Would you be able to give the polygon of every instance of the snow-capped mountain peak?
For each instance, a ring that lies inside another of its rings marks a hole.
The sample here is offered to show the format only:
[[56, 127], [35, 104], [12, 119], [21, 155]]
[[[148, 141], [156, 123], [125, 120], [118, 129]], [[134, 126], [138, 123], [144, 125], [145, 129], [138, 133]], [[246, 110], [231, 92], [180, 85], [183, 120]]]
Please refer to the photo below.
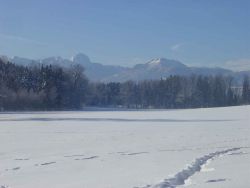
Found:
[[153, 66], [159, 66], [171, 68], [186, 68], [186, 65], [185, 65], [178, 61], [164, 58], [156, 58], [158, 59], [153, 59], [147, 63], [148, 65]]
[[155, 65], [160, 64], [163, 58], [155, 58], [157, 59], [153, 59], [147, 63]]

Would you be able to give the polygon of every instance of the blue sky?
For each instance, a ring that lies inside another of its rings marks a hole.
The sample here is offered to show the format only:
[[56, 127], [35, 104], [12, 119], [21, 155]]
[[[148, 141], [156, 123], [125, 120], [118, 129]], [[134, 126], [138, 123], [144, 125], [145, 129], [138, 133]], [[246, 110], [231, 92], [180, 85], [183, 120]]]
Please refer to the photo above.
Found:
[[227, 64], [244, 61], [245, 64], [250, 64], [250, 0], [244, 0], [122, 0], [45, 0], [41, 1], [35, 0], [0, 0], [0, 54], [4, 54], [10, 56], [18, 56], [34, 58], [41, 58], [51, 56], [58, 56], [69, 57], [78, 52], [82, 52], [89, 56], [93, 61], [100, 62], [105, 64], [128, 65], [132, 65], [136, 63], [143, 63], [153, 58], [162, 57], [173, 59], [177, 59], [187, 64], [202, 65], [206, 66]]

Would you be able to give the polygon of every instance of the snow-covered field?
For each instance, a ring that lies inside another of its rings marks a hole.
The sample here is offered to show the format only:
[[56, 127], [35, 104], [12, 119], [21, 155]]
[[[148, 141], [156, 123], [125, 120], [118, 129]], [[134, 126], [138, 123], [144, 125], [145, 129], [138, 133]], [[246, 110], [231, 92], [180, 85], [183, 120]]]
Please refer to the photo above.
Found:
[[205, 188], [209, 187], [232, 188], [248, 188], [250, 184], [250, 106], [237, 107], [164, 111], [145, 111], [65, 112], [9, 113], [0, 113], [0, 188], [136, 188], [142, 188], [151, 187], [155, 188], [176, 187]]

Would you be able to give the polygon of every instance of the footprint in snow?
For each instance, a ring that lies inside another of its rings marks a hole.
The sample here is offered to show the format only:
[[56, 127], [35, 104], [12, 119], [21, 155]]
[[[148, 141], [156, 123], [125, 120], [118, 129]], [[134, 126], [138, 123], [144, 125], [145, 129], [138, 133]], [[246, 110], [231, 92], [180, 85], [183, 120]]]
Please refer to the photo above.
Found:
[[212, 179], [205, 182], [207, 183], [211, 183], [222, 182], [226, 181], [226, 179]]
[[20, 168], [21, 167], [16, 167], [11, 170], [19, 170]]
[[74, 155], [68, 155], [64, 156], [65, 158], [78, 157], [84, 156], [84, 154], [76, 154]]
[[57, 162], [45, 162], [47, 163], [42, 163], [39, 165], [45, 166], [50, 165], [55, 163]]
[[133, 153], [123, 153], [120, 155], [131, 155], [129, 156], [134, 155], [147, 154], [150, 152], [135, 152]]
[[98, 158], [100, 156], [90, 156], [92, 157], [80, 158], [74, 159], [77, 160], [88, 160]]
[[26, 161], [30, 159], [27, 158], [17, 158], [13, 160], [22, 161]]

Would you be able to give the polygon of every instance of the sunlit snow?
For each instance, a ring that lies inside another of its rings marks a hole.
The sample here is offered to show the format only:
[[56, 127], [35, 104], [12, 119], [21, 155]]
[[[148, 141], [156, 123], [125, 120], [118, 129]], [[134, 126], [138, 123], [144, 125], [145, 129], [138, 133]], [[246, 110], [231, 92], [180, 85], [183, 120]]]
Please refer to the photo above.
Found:
[[239, 107], [213, 108], [203, 109], [177, 110], [124, 111], [60, 112], [4, 113], [0, 114], [0, 188], [113, 188], [142, 188], [149, 187], [153, 188], [182, 187], [216, 187], [224, 188], [247, 187], [250, 183], [250, 106], [241, 106]]

